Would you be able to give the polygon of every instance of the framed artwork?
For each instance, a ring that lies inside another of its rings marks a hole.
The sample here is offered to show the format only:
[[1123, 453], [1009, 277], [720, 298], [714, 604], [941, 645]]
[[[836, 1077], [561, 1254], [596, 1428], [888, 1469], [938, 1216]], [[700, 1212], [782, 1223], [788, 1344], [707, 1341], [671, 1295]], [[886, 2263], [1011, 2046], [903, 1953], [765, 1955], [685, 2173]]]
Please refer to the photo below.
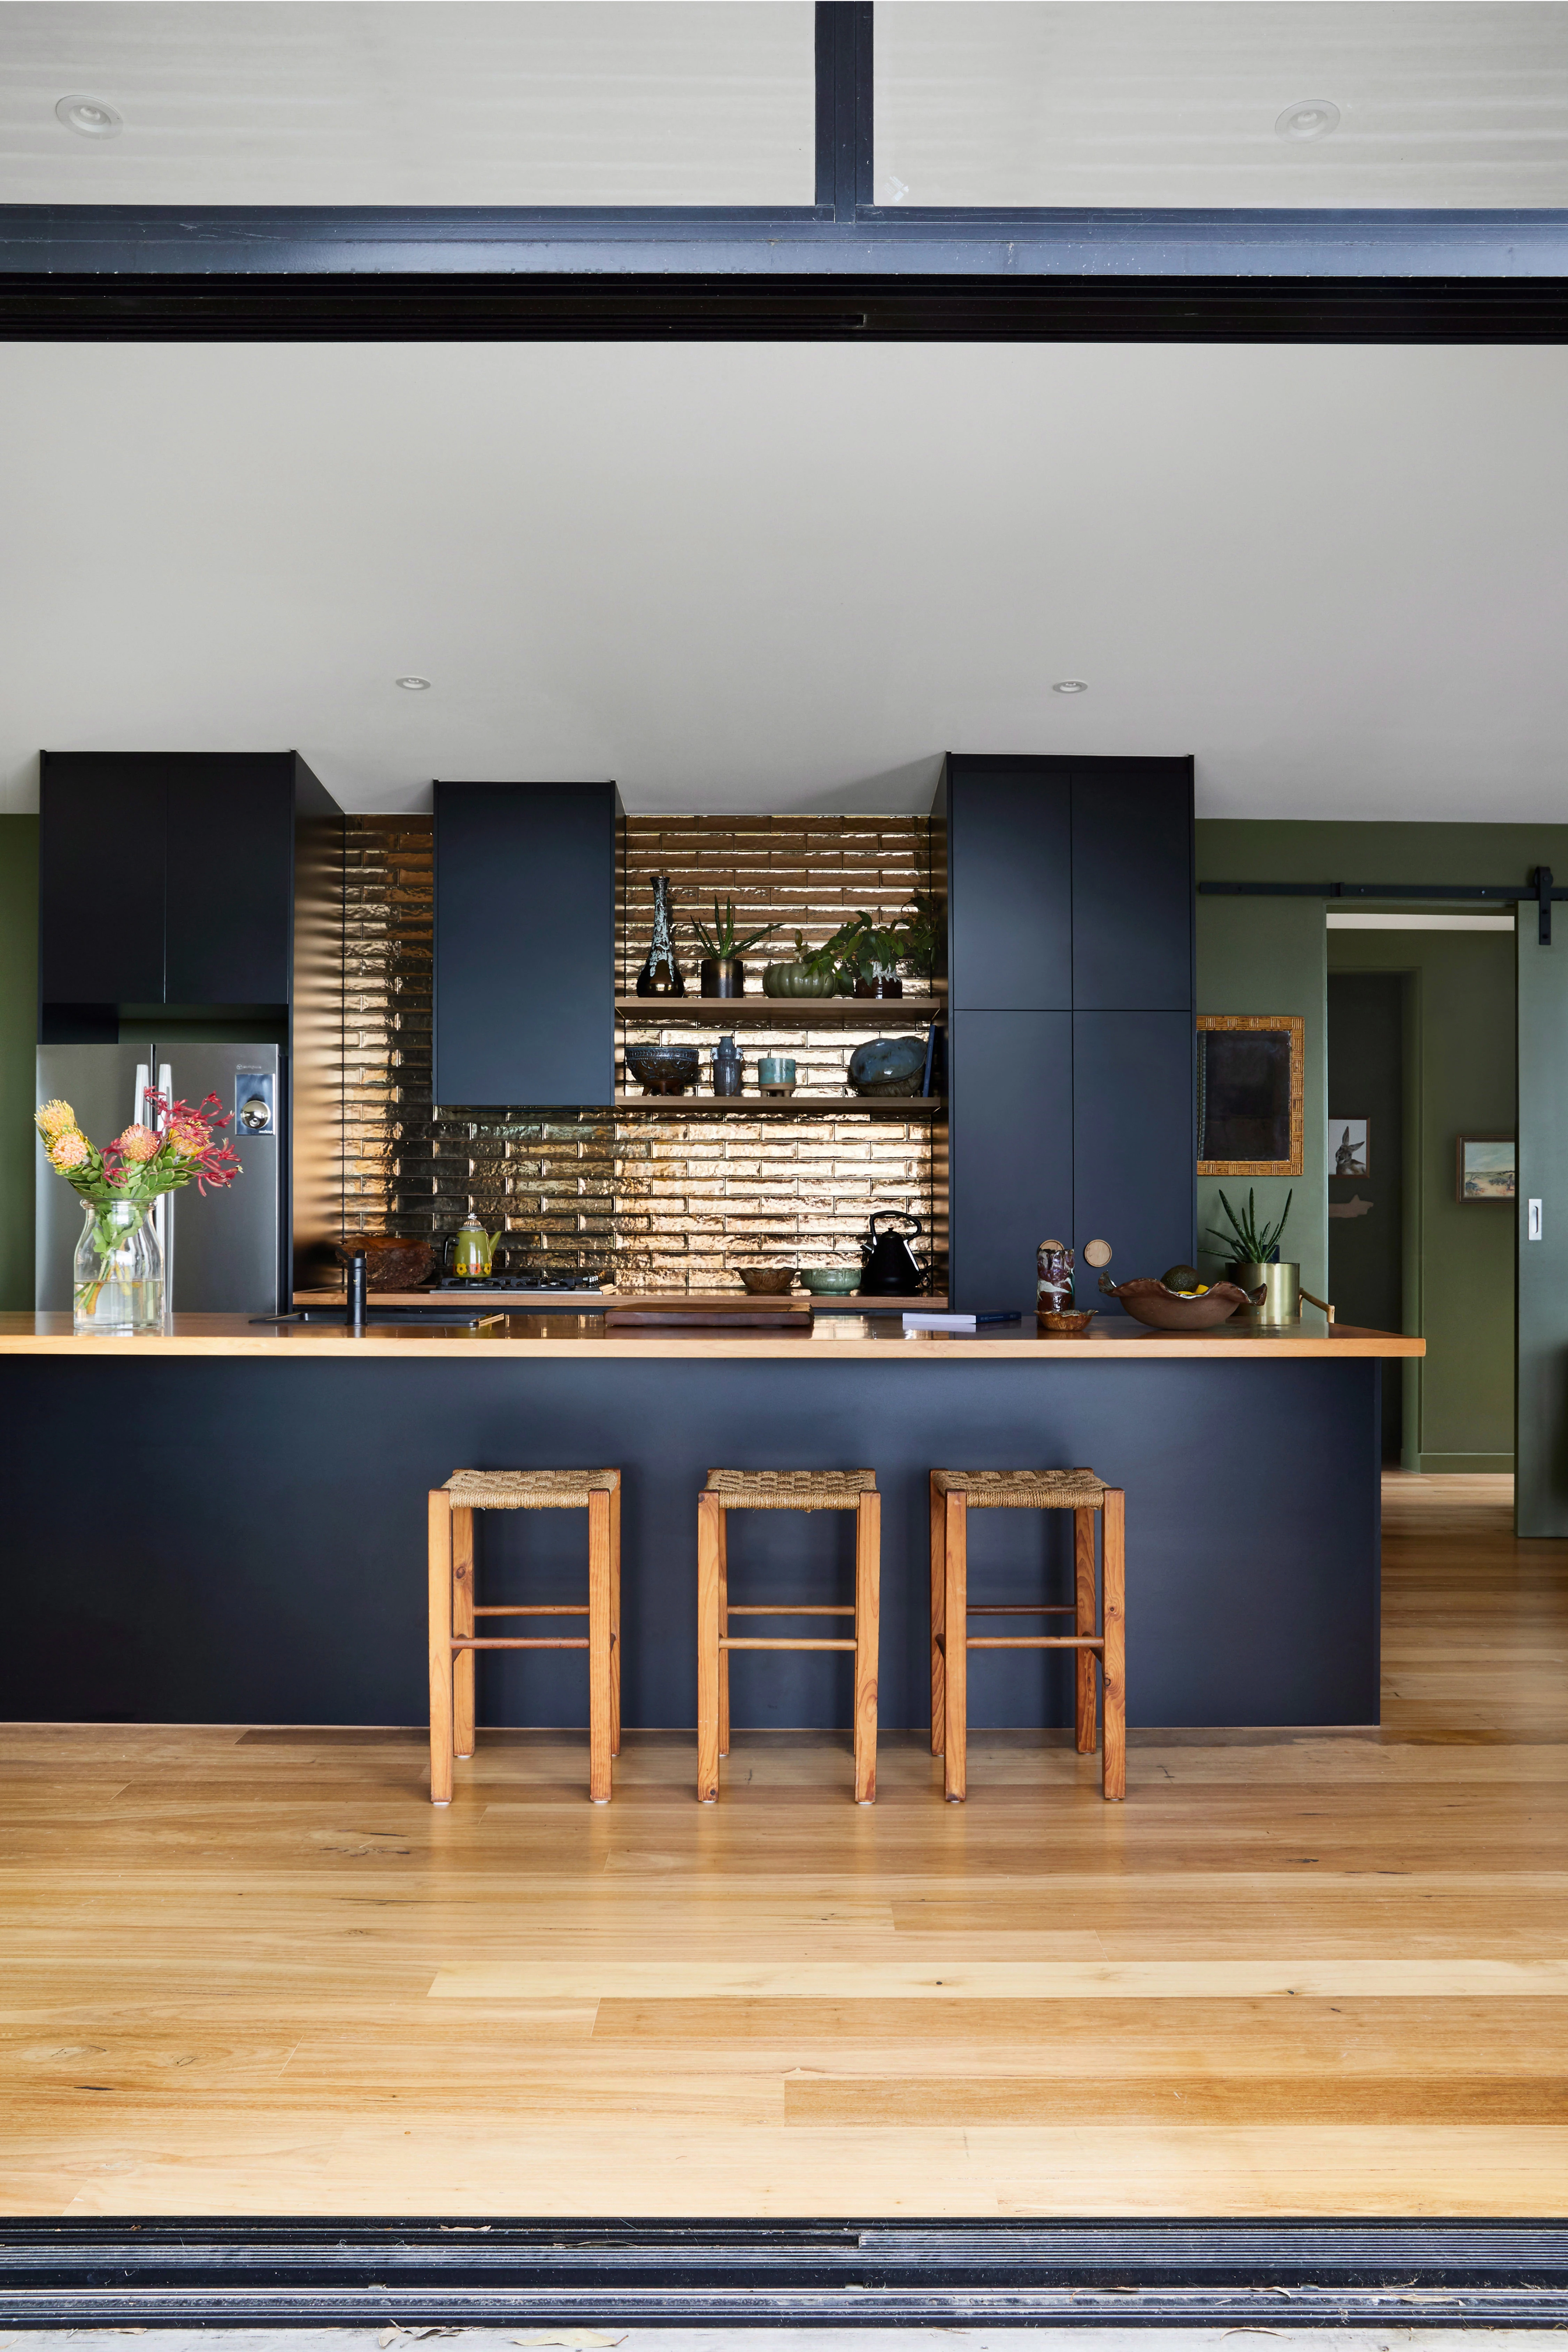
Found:
[[1461, 1203], [1482, 1202], [1514, 1202], [1517, 1196], [1516, 1139], [1512, 1134], [1459, 1136], [1457, 1150], [1457, 1200]]
[[1304, 1016], [1211, 1016], [1197, 1018], [1197, 1173], [1205, 1175], [1301, 1175], [1304, 1168]]
[[1328, 1122], [1327, 1173], [1331, 1177], [1361, 1177], [1370, 1174], [1369, 1140], [1369, 1123], [1367, 1119], [1330, 1115]]

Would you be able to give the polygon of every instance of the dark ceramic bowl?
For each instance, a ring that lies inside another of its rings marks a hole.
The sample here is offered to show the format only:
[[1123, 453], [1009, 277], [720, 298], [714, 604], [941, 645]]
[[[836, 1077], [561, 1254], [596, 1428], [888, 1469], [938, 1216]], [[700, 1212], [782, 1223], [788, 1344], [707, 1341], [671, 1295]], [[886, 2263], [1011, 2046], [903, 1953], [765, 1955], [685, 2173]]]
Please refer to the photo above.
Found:
[[926, 1045], [925, 1039], [908, 1036], [874, 1040], [858, 1047], [851, 1056], [848, 1073], [850, 1087], [860, 1095], [918, 1096], [924, 1081]]
[[645, 1095], [679, 1095], [698, 1080], [701, 1055], [695, 1046], [633, 1045], [626, 1047], [625, 1062], [628, 1074], [641, 1084]]
[[1116, 1298], [1134, 1319], [1153, 1329], [1194, 1330], [1214, 1328], [1252, 1303], [1248, 1293], [1232, 1283], [1217, 1283], [1203, 1297], [1184, 1297], [1167, 1290], [1162, 1281], [1153, 1278], [1136, 1278], [1113, 1286], [1103, 1277], [1101, 1286], [1107, 1296]]
[[346, 1267], [352, 1255], [362, 1253], [367, 1258], [367, 1285], [371, 1291], [405, 1290], [419, 1286], [430, 1277], [434, 1250], [431, 1242], [418, 1238], [382, 1235], [363, 1235], [348, 1239], [335, 1245], [336, 1255]]

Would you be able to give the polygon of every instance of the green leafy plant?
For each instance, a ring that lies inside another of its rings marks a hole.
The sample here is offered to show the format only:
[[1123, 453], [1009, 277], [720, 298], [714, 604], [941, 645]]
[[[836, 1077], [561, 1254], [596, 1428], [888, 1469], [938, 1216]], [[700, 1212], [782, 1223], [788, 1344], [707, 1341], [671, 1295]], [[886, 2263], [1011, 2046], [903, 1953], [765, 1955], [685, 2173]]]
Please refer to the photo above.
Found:
[[946, 926], [941, 903], [935, 893], [915, 891], [910, 902], [914, 911], [902, 928], [905, 942], [904, 959], [914, 975], [929, 980], [936, 972]]
[[865, 981], [880, 974], [891, 974], [907, 952], [907, 936], [902, 926], [879, 924], [869, 912], [861, 910], [835, 932], [818, 953], [831, 957], [841, 971]]
[[1288, 1218], [1293, 1196], [1293, 1187], [1276, 1223], [1260, 1226], [1257, 1216], [1254, 1190], [1249, 1188], [1246, 1211], [1239, 1216], [1221, 1190], [1218, 1196], [1232, 1230], [1228, 1234], [1218, 1228], [1207, 1228], [1211, 1236], [1220, 1242], [1224, 1257], [1256, 1264], [1266, 1264], [1277, 1249]]
[[727, 899], [722, 916], [716, 898], [714, 904], [715, 923], [712, 932], [701, 921], [694, 919], [691, 928], [707, 957], [723, 961], [739, 956], [780, 929], [780, 924], [769, 924], [740, 939], [736, 933], [733, 899]]

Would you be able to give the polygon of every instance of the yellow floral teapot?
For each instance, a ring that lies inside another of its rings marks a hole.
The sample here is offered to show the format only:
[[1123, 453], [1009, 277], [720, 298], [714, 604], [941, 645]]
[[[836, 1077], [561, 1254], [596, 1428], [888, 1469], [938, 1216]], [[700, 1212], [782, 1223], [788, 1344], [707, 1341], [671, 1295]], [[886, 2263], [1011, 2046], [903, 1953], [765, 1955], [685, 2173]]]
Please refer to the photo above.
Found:
[[457, 1232], [447, 1236], [444, 1255], [444, 1271], [459, 1277], [479, 1280], [491, 1276], [495, 1247], [501, 1238], [499, 1231], [494, 1237], [486, 1233], [476, 1214], [470, 1213]]

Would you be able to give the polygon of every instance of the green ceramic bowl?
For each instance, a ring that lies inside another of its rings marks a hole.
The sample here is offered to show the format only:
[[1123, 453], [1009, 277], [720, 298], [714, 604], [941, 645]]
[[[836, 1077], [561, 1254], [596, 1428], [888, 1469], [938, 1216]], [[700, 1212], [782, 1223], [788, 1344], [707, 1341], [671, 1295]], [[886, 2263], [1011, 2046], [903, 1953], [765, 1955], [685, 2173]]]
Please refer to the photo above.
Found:
[[858, 1291], [861, 1279], [860, 1267], [840, 1267], [800, 1268], [798, 1278], [808, 1291], [816, 1295], [842, 1296]]

